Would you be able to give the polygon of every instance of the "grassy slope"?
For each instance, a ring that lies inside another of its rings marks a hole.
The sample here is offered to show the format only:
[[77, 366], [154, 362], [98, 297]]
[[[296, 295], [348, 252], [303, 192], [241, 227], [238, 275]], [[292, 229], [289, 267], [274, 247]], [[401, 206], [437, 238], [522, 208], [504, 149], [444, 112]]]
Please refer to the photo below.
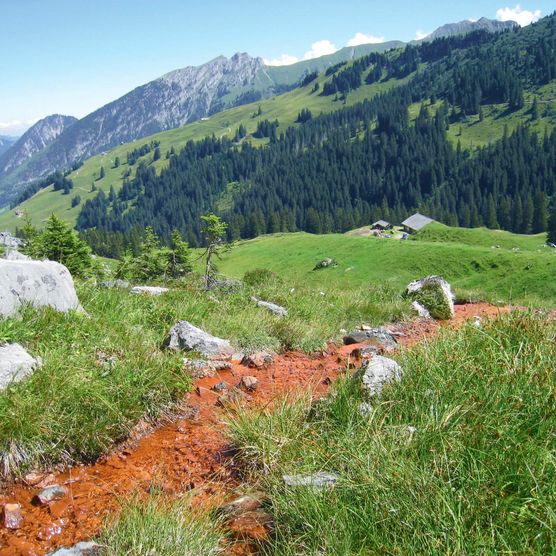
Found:
[[[330, 288], [350, 289], [364, 284], [387, 283], [400, 290], [410, 281], [433, 273], [440, 274], [453, 283], [457, 293], [463, 296], [485, 297], [494, 301], [528, 303], [554, 306], [556, 302], [556, 284], [553, 279], [556, 272], [556, 251], [543, 247], [543, 238], [539, 236], [514, 236], [517, 244], [523, 246], [518, 252], [512, 252], [513, 241], [512, 234], [484, 230], [460, 231], [454, 228], [454, 238], [460, 235], [478, 237], [477, 246], [461, 243], [430, 241], [403, 241], [365, 237], [361, 238], [335, 234], [319, 236], [302, 233], [267, 236], [243, 242], [222, 261], [221, 270], [227, 274], [239, 277], [246, 271], [256, 267], [267, 268], [281, 275], [321, 288], [326, 292]], [[326, 256], [338, 260], [338, 267], [312, 272], [314, 265]], [[494, 250], [489, 246], [498, 243], [505, 246]], [[506, 244], [499, 240], [499, 236], [508, 240]]]
[[[97, 192], [90, 192], [93, 181], [98, 188], [107, 192], [112, 184], [117, 191], [121, 186], [123, 173], [130, 167], [126, 164], [126, 153], [153, 140], [159, 140], [162, 158], [154, 164], [158, 171], [166, 166], [165, 153], [172, 147], [179, 151], [189, 140], [198, 140], [211, 135], [233, 137], [240, 124], [244, 125], [250, 134], [256, 130], [258, 119], [280, 120], [279, 132], [295, 124], [298, 113], [304, 108], [309, 108], [315, 116], [321, 113], [337, 110], [364, 100], [407, 81], [407, 78], [403, 80], [393, 80], [383, 83], [363, 86], [349, 95], [346, 104], [335, 102], [333, 96], [324, 97], [311, 92], [314, 82], [303, 88], [298, 88], [282, 95], [258, 102], [230, 109], [214, 115], [207, 120], [198, 121], [176, 129], [156, 134], [115, 148], [103, 154], [96, 155], [85, 162], [82, 167], [68, 176], [74, 182], [74, 190], [68, 195], [53, 191], [51, 187], [46, 188], [18, 207], [27, 212], [34, 224], [40, 226], [53, 212], [73, 225], [82, 206], [71, 208], [71, 198], [76, 195], [80, 195], [83, 202], [96, 196]], [[15, 215], [15, 209], [0, 214], [0, 229], [13, 230], [22, 223]], [[104, 179], [97, 181], [101, 167], [104, 167], [106, 174]], [[113, 168], [115, 157], [120, 157], [122, 165], [118, 168]], [[250, 138], [255, 145], [266, 144], [267, 139], [261, 140]], [[152, 159], [152, 152], [141, 158], [149, 163]], [[327, 79], [323, 74], [316, 79], [321, 85]], [[260, 105], [262, 112], [262, 117], [254, 117]], [[136, 165], [130, 169], [135, 172]]]
[[[449, 331], [436, 340], [395, 356], [404, 370], [402, 382], [385, 388], [380, 399], [373, 399], [369, 415], [361, 416], [359, 405], [363, 401], [358, 381], [342, 380], [327, 399], [311, 405], [309, 397], [251, 413], [241, 410], [229, 416], [232, 437], [245, 463], [253, 470], [250, 487], [269, 493], [275, 528], [265, 553], [283, 556], [329, 554], [552, 554], [556, 548], [553, 532], [556, 526], [554, 485], [556, 446], [553, 433], [556, 422], [554, 410], [555, 373], [551, 372], [556, 353], [553, 337], [556, 332], [555, 320], [516, 313], [479, 328], [469, 325], [457, 332]], [[332, 488], [285, 488], [282, 475], [309, 474], [321, 471], [337, 474], [338, 483]]]

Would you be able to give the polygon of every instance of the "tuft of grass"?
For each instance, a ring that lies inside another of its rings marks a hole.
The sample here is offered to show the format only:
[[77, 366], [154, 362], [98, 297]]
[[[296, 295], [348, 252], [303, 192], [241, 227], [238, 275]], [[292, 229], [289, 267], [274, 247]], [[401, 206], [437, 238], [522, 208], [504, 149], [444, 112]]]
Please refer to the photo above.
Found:
[[206, 513], [192, 508], [187, 498], [182, 498], [171, 502], [159, 495], [151, 495], [145, 502], [136, 497], [125, 503], [121, 513], [115, 522], [107, 526], [98, 540], [103, 547], [103, 553], [107, 556], [148, 556], [152, 555], [163, 556], [213, 556], [221, 552], [220, 544], [223, 536], [219, 523]]
[[[556, 496], [553, 486], [556, 476], [556, 378], [554, 374], [556, 322], [549, 319], [525, 313], [514, 313], [487, 324], [481, 329], [468, 325], [458, 332], [451, 331], [397, 357], [405, 372], [402, 382], [387, 387], [366, 418], [359, 413], [360, 390], [350, 378], [339, 383], [328, 398], [316, 404], [301, 399], [295, 409], [252, 416], [242, 415], [232, 427], [232, 436], [244, 458], [271, 469], [259, 478], [259, 486], [269, 493], [275, 521], [274, 536], [263, 552], [276, 555], [317, 554], [547, 554], [556, 551]], [[314, 473], [320, 471], [337, 473], [339, 481], [332, 489], [285, 488], [281, 474]]]

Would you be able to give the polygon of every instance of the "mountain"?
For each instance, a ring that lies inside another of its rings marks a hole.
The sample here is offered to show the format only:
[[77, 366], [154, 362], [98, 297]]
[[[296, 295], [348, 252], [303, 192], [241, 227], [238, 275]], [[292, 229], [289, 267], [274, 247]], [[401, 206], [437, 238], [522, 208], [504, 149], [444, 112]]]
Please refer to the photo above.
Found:
[[483, 17], [476, 21], [465, 20], [455, 23], [446, 24], [441, 26], [422, 40], [425, 41], [431, 41], [438, 38], [462, 35], [481, 30], [493, 33], [513, 29], [519, 26], [515, 21], [503, 21], [493, 20]]
[[78, 120], [74, 117], [55, 114], [41, 119], [22, 135], [0, 158], [0, 173], [7, 173], [14, 170], [37, 153], [42, 151], [64, 132], [68, 128]]
[[[65, 130], [48, 147], [37, 152], [30, 158], [26, 155], [15, 163], [0, 164], [0, 206], [7, 204], [15, 198], [23, 186], [56, 170], [63, 170], [78, 162], [122, 144], [162, 131], [176, 128], [212, 115], [225, 109], [275, 96], [296, 86], [304, 76], [314, 72], [321, 72], [336, 64], [353, 60], [372, 53], [381, 53], [405, 45], [398, 40], [383, 43], [346, 47], [333, 54], [287, 66], [266, 66], [261, 58], [252, 57], [245, 53], [238, 53], [230, 58], [220, 56], [200, 66], [193, 66], [173, 71], [140, 87], [95, 111]], [[441, 27], [432, 36], [444, 36], [464, 33], [479, 29], [494, 31], [513, 26], [513, 22], [497, 22], [483, 18], [477, 22], [462, 22]]]
[[5, 136], [0, 135], [0, 156], [12, 146], [18, 139], [17, 137]]
[[13, 199], [19, 186], [28, 183], [57, 169], [64, 169], [73, 163], [109, 149], [119, 144], [133, 141], [160, 131], [176, 128], [231, 107], [267, 98], [294, 87], [305, 74], [320, 71], [340, 61], [350, 60], [371, 52], [381, 52], [404, 43], [394, 42], [340, 49], [336, 54], [283, 67], [265, 66], [261, 57], [252, 57], [245, 53], [238, 53], [230, 58], [220, 56], [205, 64], [176, 70], [135, 89], [122, 97], [106, 105], [78, 121], [58, 137], [48, 148], [41, 151], [25, 165], [20, 166], [25, 158], [16, 157], [17, 163], [7, 160], [0, 167], [0, 206]]

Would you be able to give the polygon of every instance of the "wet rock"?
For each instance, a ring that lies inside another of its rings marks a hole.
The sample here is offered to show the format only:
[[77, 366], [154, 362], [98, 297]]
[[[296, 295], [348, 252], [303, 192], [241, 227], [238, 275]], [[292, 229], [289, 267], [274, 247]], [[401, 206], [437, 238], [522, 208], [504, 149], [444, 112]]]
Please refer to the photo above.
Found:
[[119, 279], [115, 279], [117, 280], [107, 281], [103, 281], [99, 283], [99, 286], [106, 288], [119, 288], [126, 289], [130, 288], [130, 283], [127, 281]]
[[232, 406], [241, 405], [250, 400], [251, 398], [237, 387], [232, 388], [228, 389], [219, 397], [216, 404], [224, 408]]
[[226, 382], [219, 382], [212, 387], [212, 390], [218, 392], [223, 392], [227, 390], [229, 386], [228, 385]]
[[19, 260], [11, 261], [0, 259], [0, 315], [9, 316], [15, 314], [23, 303], [29, 303], [36, 307], [48, 306], [60, 312], [66, 312], [70, 310], [82, 310], [75, 289], [72, 277], [66, 267], [56, 262], [50, 261]]
[[191, 351], [195, 351], [206, 357], [229, 357], [235, 352], [228, 341], [211, 335], [185, 321], [178, 321], [170, 330], [165, 342], [166, 347], [173, 349], [178, 349]]
[[403, 372], [401, 368], [397, 362], [389, 358], [381, 356], [376, 356], [360, 368], [354, 376], [354, 380], [360, 381], [362, 385], [364, 395], [367, 399], [371, 399], [376, 396], [380, 395], [384, 385], [388, 384], [401, 379]]
[[34, 486], [37, 485], [44, 479], [45, 475], [41, 473], [31, 472], [24, 475], [23, 479], [26, 484], [30, 486]]
[[279, 305], [269, 302], [261, 300], [255, 297], [250, 298], [260, 307], [264, 308], [268, 310], [276, 315], [280, 317], [287, 317], [288, 313], [287, 309]]
[[210, 362], [204, 359], [194, 359], [184, 358], [184, 370], [191, 372], [192, 377], [195, 379], [199, 379], [203, 378], [212, 377], [215, 375], [216, 369], [214, 365]]
[[169, 288], [153, 286], [135, 286], [130, 290], [129, 294], [143, 294], [151, 296], [158, 296], [169, 291]]
[[4, 527], [11, 530], [16, 530], [20, 528], [23, 521], [23, 517], [21, 509], [21, 505], [16, 503], [9, 503], [5, 504], [3, 508], [2, 519]]
[[244, 495], [226, 504], [220, 508], [220, 512], [227, 516], [232, 516], [259, 509], [262, 505], [260, 496]]
[[431, 317], [430, 313], [421, 303], [417, 301], [413, 301], [411, 305], [411, 308], [416, 312], [419, 317], [424, 318], [429, 318]]
[[7, 344], [5, 345], [0, 345], [0, 391], [4, 390], [10, 384], [19, 382], [31, 375], [41, 364], [40, 359], [34, 359], [20, 344]]
[[64, 498], [68, 493], [67, 488], [63, 486], [59, 485], [52, 485], [40, 491], [34, 498], [34, 502], [39, 505], [45, 505], [57, 500]]
[[332, 473], [324, 472], [320, 472], [310, 475], [283, 475], [283, 479], [285, 484], [290, 487], [307, 487], [324, 488], [333, 486], [338, 480], [338, 476]]
[[48, 554], [47, 556], [100, 556], [102, 547], [98, 544], [94, 542], [81, 542], [70, 548], [62, 548]]
[[354, 331], [348, 334], [344, 337], [344, 344], [349, 345], [359, 343], [363, 343], [372, 346], [395, 349], [397, 346], [397, 342], [394, 336], [389, 331], [382, 327], [378, 328], [371, 328], [367, 330]]
[[330, 267], [337, 266], [337, 262], [334, 259], [330, 258], [325, 258], [315, 265], [314, 269], [312, 270], [317, 270]]
[[252, 376], [242, 376], [239, 386], [243, 388], [248, 391], [253, 391], [257, 389], [258, 383], [258, 379]]
[[355, 349], [351, 353], [352, 356], [358, 359], [369, 359], [378, 353], [379, 348], [374, 345], [364, 345], [360, 347]]
[[441, 277], [437, 276], [428, 276], [428, 277], [412, 282], [408, 285], [406, 293], [412, 300], [416, 301], [421, 305], [429, 312], [431, 317], [436, 319], [445, 320], [452, 318], [454, 315], [454, 296], [449, 283]]
[[260, 369], [265, 367], [272, 363], [274, 357], [270, 354], [265, 352], [255, 352], [250, 354], [245, 355], [242, 360], [241, 363], [247, 367]]

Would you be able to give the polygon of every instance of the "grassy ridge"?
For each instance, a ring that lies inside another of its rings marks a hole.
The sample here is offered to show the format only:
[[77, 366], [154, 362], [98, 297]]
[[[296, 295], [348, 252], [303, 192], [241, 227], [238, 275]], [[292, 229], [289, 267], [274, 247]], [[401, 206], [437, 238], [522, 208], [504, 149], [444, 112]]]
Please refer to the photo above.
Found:
[[[259, 120], [267, 119], [272, 120], [278, 119], [280, 123], [279, 132], [283, 132], [288, 127], [296, 125], [295, 120], [302, 109], [309, 108], [316, 117], [319, 113], [335, 111], [374, 96], [407, 81], [411, 76], [402, 80], [393, 79], [386, 82], [363, 86], [348, 95], [346, 102], [334, 101], [334, 96], [323, 96], [312, 92], [314, 82], [306, 86], [272, 98], [226, 110], [210, 117], [179, 128], [163, 132], [125, 144], [90, 158], [77, 170], [69, 175], [74, 184], [74, 190], [68, 195], [53, 191], [52, 187], [47, 187], [25, 202], [21, 204], [19, 208], [26, 211], [35, 225], [40, 226], [53, 212], [73, 226], [82, 206], [71, 208], [71, 198], [79, 194], [83, 202], [96, 196], [98, 192], [91, 192], [91, 186], [94, 182], [98, 189], [108, 192], [111, 185], [118, 191], [123, 183], [123, 173], [130, 168], [133, 176], [137, 165], [129, 167], [126, 162], [126, 153], [154, 140], [159, 141], [162, 157], [159, 161], [152, 162], [152, 152], [139, 159], [151, 163], [159, 171], [167, 165], [165, 153], [172, 148], [179, 150], [190, 140], [199, 140], [212, 135], [233, 138], [240, 124], [245, 126], [249, 135], [255, 131]], [[14, 230], [21, 222], [15, 215], [15, 209], [0, 214], [0, 229]], [[258, 139], [250, 137], [254, 145], [262, 145], [267, 143], [269, 139]], [[315, 80], [321, 85], [327, 78], [323, 73]], [[98, 180], [101, 166], [105, 168], [105, 178]], [[120, 158], [121, 166], [117, 168], [113, 167], [116, 156]], [[263, 115], [256, 116], [259, 106]]]
[[[329, 398], [313, 406], [308, 398], [288, 402], [274, 411], [230, 415], [231, 434], [247, 466], [255, 471], [248, 477], [270, 495], [275, 521], [274, 535], [263, 553], [283, 556], [329, 554], [548, 554], [555, 551], [556, 499], [552, 486], [556, 477], [556, 448], [553, 432], [556, 425], [554, 392], [556, 379], [551, 367], [556, 357], [555, 322], [524, 314], [514, 314], [477, 329], [470, 325], [458, 332], [445, 332], [441, 338], [397, 357], [404, 370], [403, 382], [385, 389], [380, 400], [375, 400], [370, 415], [362, 416], [358, 410], [362, 399], [358, 382], [347, 379], [338, 384]], [[339, 478], [337, 485], [329, 489], [285, 488], [281, 474], [305, 474], [319, 471], [334, 472]]]
[[[402, 290], [409, 281], [434, 273], [442, 275], [451, 282], [460, 297], [479, 297], [501, 302], [554, 306], [556, 302], [556, 284], [553, 279], [556, 272], [556, 250], [543, 247], [543, 236], [523, 236], [487, 230], [465, 230], [443, 227], [449, 230], [453, 241], [439, 242], [437, 238], [426, 242], [426, 236], [418, 241], [403, 241], [365, 237], [352, 237], [336, 234], [318, 236], [302, 233], [265, 236], [243, 242], [222, 260], [221, 269], [225, 274], [241, 277], [245, 271], [256, 267], [265, 267], [281, 275], [326, 290], [330, 288], [347, 290], [369, 284], [388, 284], [396, 290]], [[314, 265], [325, 257], [332, 257], [339, 263], [336, 267], [312, 272]], [[527, 248], [514, 253], [509, 246], [514, 242]], [[456, 243], [460, 235], [468, 240], [469, 244]], [[497, 243], [508, 247], [498, 249], [490, 248]]]

